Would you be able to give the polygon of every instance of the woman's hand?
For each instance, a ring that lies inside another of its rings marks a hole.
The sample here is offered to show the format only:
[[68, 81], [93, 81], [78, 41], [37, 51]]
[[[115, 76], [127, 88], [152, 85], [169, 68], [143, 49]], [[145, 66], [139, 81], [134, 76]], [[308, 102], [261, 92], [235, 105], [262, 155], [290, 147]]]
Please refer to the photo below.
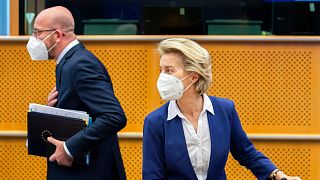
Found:
[[301, 178], [297, 176], [288, 176], [281, 171], [278, 173], [277, 172], [276, 179], [277, 180], [301, 180]]

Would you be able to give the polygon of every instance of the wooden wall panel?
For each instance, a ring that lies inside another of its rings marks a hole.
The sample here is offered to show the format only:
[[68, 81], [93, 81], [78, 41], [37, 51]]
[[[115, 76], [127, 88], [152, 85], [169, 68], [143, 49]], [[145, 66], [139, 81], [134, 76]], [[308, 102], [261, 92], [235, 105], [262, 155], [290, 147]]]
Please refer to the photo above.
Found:
[[[228, 98], [234, 100], [244, 128], [248, 134], [271, 134], [320, 135], [320, 129], [320, 87], [320, 43], [313, 41], [263, 41], [251, 40], [239, 41], [202, 39], [198, 37], [198, 42], [206, 48], [212, 57], [213, 71], [213, 84], [208, 94]], [[121, 103], [128, 118], [128, 123], [126, 127], [121, 133], [142, 133], [143, 119], [147, 114], [164, 103], [160, 98], [156, 88], [156, 83], [159, 73], [159, 56], [155, 51], [157, 43], [165, 37], [154, 38], [146, 37], [139, 40], [131, 39], [100, 39], [96, 36], [94, 40], [83, 37], [80, 38], [87, 48], [99, 58], [107, 68], [112, 79], [115, 92]], [[31, 61], [25, 47], [27, 40], [26, 38], [4, 40], [0, 38], [0, 132], [15, 131], [26, 132], [26, 115], [29, 102], [45, 104], [48, 93], [55, 84], [55, 61]], [[304, 179], [319, 179], [320, 145], [318, 140], [284, 140], [280, 141], [270, 140], [254, 140], [256, 147], [268, 156], [282, 169], [289, 174], [299, 175]], [[27, 155], [25, 144], [25, 137], [18, 137], [10, 138], [2, 136], [0, 140], [0, 179], [43, 179], [45, 175], [46, 164], [44, 159]], [[120, 138], [120, 144], [128, 179], [141, 179], [142, 145], [142, 138]], [[250, 172], [239, 165], [230, 157], [226, 168], [228, 179], [255, 179]], [[14, 172], [19, 172], [13, 176]]]

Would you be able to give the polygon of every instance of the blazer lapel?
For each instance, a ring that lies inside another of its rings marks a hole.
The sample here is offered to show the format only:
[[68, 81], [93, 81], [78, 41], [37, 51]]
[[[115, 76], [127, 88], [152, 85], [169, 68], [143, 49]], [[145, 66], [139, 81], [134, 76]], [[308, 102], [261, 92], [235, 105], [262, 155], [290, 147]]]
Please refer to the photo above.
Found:
[[[207, 112], [208, 122], [210, 131], [211, 147], [211, 151], [209, 164], [207, 176], [207, 179], [211, 179], [210, 178], [214, 172], [214, 168], [215, 168], [213, 164], [217, 158], [217, 155], [216, 150], [219, 146], [218, 142], [216, 140], [218, 136], [216, 132], [217, 126], [215, 124], [217, 120], [216, 115], [215, 115], [214, 115], [209, 112]], [[216, 110], [215, 112], [215, 114], [216, 114]], [[217, 109], [213, 109], [215, 110]]]
[[229, 150], [229, 142], [230, 138], [228, 134], [230, 129], [229, 130], [228, 124], [228, 120], [227, 118], [221, 109], [214, 101], [215, 100], [210, 98], [214, 108], [214, 115], [209, 112], [207, 112], [208, 122], [210, 131], [211, 147], [211, 153], [208, 171], [207, 178], [208, 179], [214, 179], [215, 177], [215, 169], [217, 169], [217, 167], [220, 167], [225, 165], [224, 156], [228, 156]]
[[[168, 150], [173, 160], [177, 160], [178, 161], [172, 163], [181, 163], [178, 165], [183, 168], [185, 172], [190, 172], [190, 177], [194, 177], [191, 179], [195, 179], [197, 178], [191, 163], [188, 151], [187, 149], [185, 137], [182, 124], [182, 120], [180, 117], [176, 116], [175, 118], [169, 121], [167, 121], [167, 128], [166, 128], [168, 136], [167, 141], [169, 148]], [[173, 148], [171, 150], [170, 146], [171, 147]]]

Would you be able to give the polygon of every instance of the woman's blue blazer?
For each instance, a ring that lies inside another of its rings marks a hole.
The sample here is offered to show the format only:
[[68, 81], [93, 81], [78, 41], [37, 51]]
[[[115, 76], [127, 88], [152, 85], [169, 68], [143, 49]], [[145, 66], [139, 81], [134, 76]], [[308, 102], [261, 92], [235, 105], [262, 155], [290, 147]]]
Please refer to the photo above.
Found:
[[[213, 106], [214, 115], [207, 111], [208, 122], [210, 131], [211, 141], [211, 154], [207, 176], [207, 180], [221, 180], [226, 179], [225, 167], [229, 152], [231, 152], [232, 156], [242, 165], [251, 170], [254, 175], [260, 180], [265, 180], [276, 167], [269, 159], [260, 152], [256, 150], [254, 146], [248, 138], [242, 127], [233, 102], [229, 100], [217, 97], [209, 96]], [[155, 179], [190, 180], [197, 179], [196, 175], [193, 169], [188, 153], [181, 118], [177, 116], [173, 119], [167, 122], [168, 106], [169, 102], [165, 104], [145, 117], [143, 133], [143, 179], [148, 180]]]

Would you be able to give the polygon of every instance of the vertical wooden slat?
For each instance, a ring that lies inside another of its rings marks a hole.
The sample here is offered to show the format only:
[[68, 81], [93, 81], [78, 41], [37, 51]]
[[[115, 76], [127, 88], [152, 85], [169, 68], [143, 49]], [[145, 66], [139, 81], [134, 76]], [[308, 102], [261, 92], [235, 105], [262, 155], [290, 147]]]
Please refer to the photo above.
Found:
[[19, 0], [10, 0], [10, 34], [11, 36], [15, 35], [19, 35]]

